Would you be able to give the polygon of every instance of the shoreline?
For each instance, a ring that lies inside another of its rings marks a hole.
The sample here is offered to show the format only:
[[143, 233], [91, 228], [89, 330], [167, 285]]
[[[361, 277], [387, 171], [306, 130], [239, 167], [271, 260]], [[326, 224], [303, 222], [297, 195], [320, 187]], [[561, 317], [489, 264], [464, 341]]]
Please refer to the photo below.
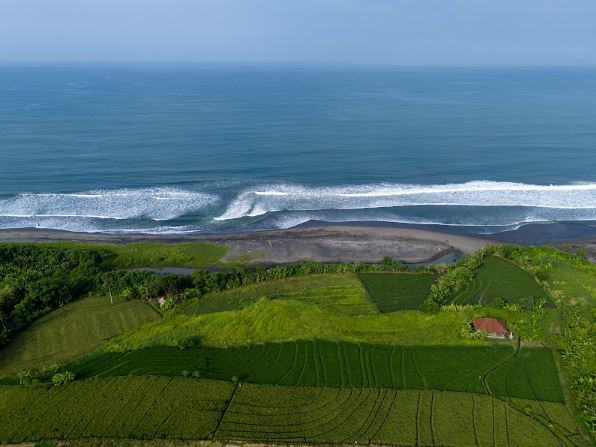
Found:
[[470, 234], [460, 228], [441, 228], [418, 225], [397, 224], [385, 222], [354, 222], [340, 223], [312, 221], [287, 229], [215, 234], [201, 234], [85, 233], [33, 228], [0, 230], [0, 242], [72, 242], [118, 244], [145, 242], [177, 243], [184, 242], [211, 242], [228, 247], [228, 253], [223, 257], [222, 261], [242, 261], [249, 264], [280, 264], [311, 260], [326, 262], [379, 262], [385, 255], [409, 264], [432, 262], [451, 254], [455, 257], [468, 254], [490, 243], [509, 242], [525, 245], [548, 245], [557, 246], [566, 245], [585, 250], [591, 260], [596, 260], [596, 227], [584, 224], [558, 222], [547, 224], [528, 224], [516, 230], [489, 235]]

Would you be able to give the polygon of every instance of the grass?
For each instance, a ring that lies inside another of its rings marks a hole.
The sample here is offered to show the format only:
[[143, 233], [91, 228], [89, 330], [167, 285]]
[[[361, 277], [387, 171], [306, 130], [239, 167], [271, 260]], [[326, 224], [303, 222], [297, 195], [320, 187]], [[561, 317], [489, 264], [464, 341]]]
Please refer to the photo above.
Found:
[[[492, 445], [494, 440], [507, 440], [496, 445], [560, 446], [559, 439], [535, 419], [519, 412], [508, 404], [492, 397], [466, 393], [370, 388], [290, 387], [241, 383], [236, 389], [231, 382], [163, 377], [129, 377], [85, 380], [61, 387], [36, 386], [32, 387], [0, 386], [0, 442], [14, 443], [44, 439], [68, 440], [90, 438], [123, 439], [203, 439], [295, 443], [369, 443], [373, 444], [459, 446]], [[568, 424], [569, 417], [563, 404], [550, 404], [548, 410]]]
[[494, 256], [489, 256], [484, 259], [482, 266], [477, 271], [473, 281], [461, 292], [454, 298], [453, 302], [459, 304], [478, 304], [489, 305], [493, 303], [496, 298], [502, 298], [510, 304], [518, 303], [525, 298], [542, 297], [548, 299], [548, 295], [529, 273], [516, 265], [502, 258]]
[[44, 244], [51, 246], [58, 246], [85, 249], [104, 249], [114, 252], [117, 256], [114, 265], [119, 268], [171, 266], [199, 267], [216, 265], [220, 264], [220, 260], [227, 252], [227, 248], [217, 244], [201, 242], [168, 243], [144, 242], [121, 244], [83, 243], [75, 242], [49, 242]]
[[[70, 367], [80, 377], [135, 375], [167, 375], [177, 377], [184, 371], [198, 371], [203, 378], [226, 379], [236, 376], [247, 382], [286, 385], [338, 387], [372, 387], [410, 389], [430, 389], [482, 393], [486, 391], [479, 378], [511, 357], [514, 351], [508, 346], [451, 347], [447, 346], [388, 347], [318, 341], [275, 343], [226, 348], [198, 346], [186, 350], [165, 346], [158, 346], [127, 352], [98, 352], [75, 361]], [[544, 348], [526, 348], [518, 358], [523, 356], [531, 367], [515, 362], [511, 367], [498, 369], [490, 377], [491, 390], [498, 396], [543, 400], [563, 401], [554, 363], [549, 351]], [[511, 386], [499, 386], [502, 382]], [[531, 365], [534, 359], [537, 366]]]
[[365, 288], [371, 300], [378, 308], [380, 312], [384, 313], [393, 312], [401, 310], [413, 310], [418, 309], [423, 300], [427, 297], [430, 292], [430, 286], [436, 279], [435, 275], [427, 273], [359, 273], [358, 276]]
[[476, 345], [495, 342], [462, 338], [460, 331], [463, 321], [479, 316], [489, 316], [503, 319], [511, 324], [523, 317], [523, 313], [512, 313], [501, 310], [485, 308], [460, 312], [440, 312], [436, 314], [429, 314], [418, 311], [404, 311], [382, 314], [365, 298], [365, 292], [356, 276], [349, 274], [317, 275], [277, 280], [217, 293], [188, 301], [166, 315], [162, 320], [126, 334], [112, 341], [108, 349], [116, 351], [132, 350], [153, 345], [175, 345], [181, 337], [200, 337], [205, 345], [218, 346], [243, 345], [254, 343], [320, 339], [358, 343], [393, 345]]
[[553, 266], [548, 272], [549, 276], [548, 286], [551, 293], [555, 298], [559, 299], [568, 304], [586, 304], [592, 306], [596, 303], [596, 264], [591, 268], [587, 266], [580, 268], [576, 266], [561, 263]]
[[292, 300], [314, 305], [324, 310], [345, 315], [370, 315], [378, 313], [376, 309], [365, 297], [366, 293], [355, 274], [332, 274], [312, 275], [265, 282], [246, 286], [221, 292], [209, 294], [197, 300], [192, 300], [179, 306], [176, 312], [187, 315], [205, 314], [233, 310], [238, 310], [254, 304], [264, 297], [273, 300]]
[[225, 346], [284, 341], [324, 339], [331, 341], [388, 345], [476, 345], [496, 342], [485, 340], [476, 340], [462, 337], [460, 331], [462, 321], [478, 316], [492, 316], [503, 319], [510, 324], [524, 315], [495, 310], [488, 311], [473, 310], [462, 312], [442, 312], [435, 314], [428, 314], [418, 311], [405, 311], [386, 314], [360, 315], [346, 315], [303, 301], [261, 298], [256, 303], [239, 310], [197, 315], [171, 314], [161, 320], [115, 338], [105, 348], [114, 351], [130, 350], [153, 345], [176, 345], [179, 339], [185, 337], [199, 337], [205, 344], [213, 346]]
[[146, 303], [138, 300], [125, 301], [121, 298], [116, 298], [113, 307], [108, 297], [89, 297], [67, 305], [39, 319], [25, 330], [17, 334], [8, 346], [0, 351], [0, 374], [13, 373], [25, 368], [46, 366], [50, 364], [68, 361], [95, 348], [105, 340], [159, 318], [159, 314]]

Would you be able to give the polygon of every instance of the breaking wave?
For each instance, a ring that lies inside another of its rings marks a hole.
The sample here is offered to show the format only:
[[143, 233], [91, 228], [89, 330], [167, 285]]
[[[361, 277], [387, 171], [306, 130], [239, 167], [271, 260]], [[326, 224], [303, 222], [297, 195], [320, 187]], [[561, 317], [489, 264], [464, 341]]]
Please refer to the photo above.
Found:
[[70, 193], [24, 193], [0, 197], [0, 229], [17, 228], [42, 228], [72, 231], [121, 233], [134, 232], [151, 234], [229, 232], [287, 228], [310, 221], [346, 222], [369, 221], [424, 225], [443, 225], [473, 228], [475, 232], [498, 232], [531, 222], [566, 221], [596, 221], [596, 183], [581, 183], [561, 185], [539, 185], [484, 181], [435, 185], [381, 184], [318, 187], [286, 184], [251, 185], [234, 183], [202, 184], [183, 188], [168, 186], [132, 189], [107, 189]]
[[486, 207], [521, 207], [544, 208], [563, 210], [588, 210], [596, 212], [596, 183], [583, 183], [563, 185], [538, 185], [518, 183], [481, 181], [475, 181], [460, 184], [426, 185], [382, 184], [355, 186], [325, 187], [308, 187], [297, 185], [271, 185], [245, 190], [232, 200], [223, 214], [214, 218], [221, 221], [259, 216], [269, 213], [283, 211], [350, 210], [416, 206], [463, 206]]
[[0, 217], [20, 219], [45, 218], [112, 219], [118, 220], [140, 218], [146, 218], [158, 221], [170, 220], [191, 212], [197, 212], [214, 204], [219, 200], [216, 196], [200, 192], [196, 192], [170, 187], [158, 187], [154, 188], [105, 190], [99, 190], [77, 193], [25, 193], [10, 197], [0, 199]]

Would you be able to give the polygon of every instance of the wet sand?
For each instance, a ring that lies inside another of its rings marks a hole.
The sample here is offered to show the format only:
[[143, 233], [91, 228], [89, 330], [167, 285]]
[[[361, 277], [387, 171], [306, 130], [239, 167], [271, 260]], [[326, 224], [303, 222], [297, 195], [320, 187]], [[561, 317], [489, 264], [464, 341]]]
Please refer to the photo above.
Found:
[[236, 234], [206, 235], [158, 235], [136, 234], [78, 233], [54, 230], [32, 229], [22, 229], [0, 230], [0, 242], [39, 242], [64, 241], [115, 243], [113, 244], [147, 241], [171, 243], [195, 241], [213, 242], [226, 246], [229, 250], [223, 261], [240, 260], [251, 263], [277, 264], [309, 260], [328, 262], [379, 262], [385, 255], [409, 263], [429, 262], [454, 251], [460, 254], [468, 254], [494, 241], [484, 238], [417, 229], [394, 227], [335, 225], [326, 225], [282, 230], [264, 231]]

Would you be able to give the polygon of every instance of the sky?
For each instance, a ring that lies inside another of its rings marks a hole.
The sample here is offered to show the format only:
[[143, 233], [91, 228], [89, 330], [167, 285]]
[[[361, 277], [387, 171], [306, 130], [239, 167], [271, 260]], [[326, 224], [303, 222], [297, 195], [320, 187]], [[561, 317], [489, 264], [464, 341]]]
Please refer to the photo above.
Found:
[[446, 66], [477, 65], [596, 65], [596, 0], [182, 0], [0, 0], [0, 63], [19, 61], [68, 62], [91, 61], [301, 63]]

